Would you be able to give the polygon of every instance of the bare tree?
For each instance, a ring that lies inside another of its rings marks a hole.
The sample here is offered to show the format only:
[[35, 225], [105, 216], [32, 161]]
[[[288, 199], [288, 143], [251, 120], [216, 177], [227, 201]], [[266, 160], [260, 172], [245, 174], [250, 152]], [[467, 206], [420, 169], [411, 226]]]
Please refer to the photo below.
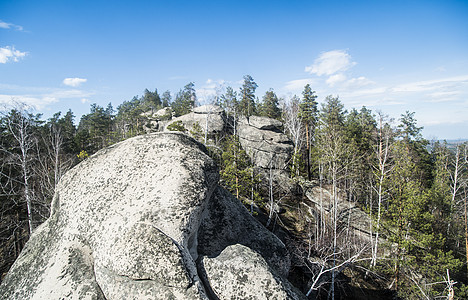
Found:
[[[467, 156], [467, 144], [457, 144], [455, 148], [455, 152], [452, 158], [446, 166], [450, 179], [450, 191], [451, 195], [450, 208], [450, 212], [453, 212], [455, 209], [456, 202], [459, 195], [460, 191], [466, 180], [464, 172], [468, 165]], [[447, 235], [449, 234], [452, 221], [449, 221], [447, 225]]]
[[12, 144], [10, 149], [6, 149], [3, 147], [2, 151], [7, 152], [11, 158], [9, 162], [19, 167], [21, 177], [18, 181], [22, 186], [22, 195], [26, 204], [27, 216], [29, 232], [31, 234], [33, 230], [33, 213], [32, 206], [33, 192], [31, 180], [33, 175], [33, 171], [32, 166], [35, 159], [34, 150], [37, 145], [37, 138], [34, 134], [34, 127], [37, 122], [34, 117], [30, 112], [31, 109], [24, 103], [16, 103], [15, 106], [10, 113], [3, 112], [2, 114], [6, 127], [7, 133], [11, 136], [13, 144]]
[[[375, 239], [372, 246], [372, 254], [371, 267], [376, 267], [380, 229], [380, 225], [382, 210], [382, 204], [385, 192], [383, 186], [387, 176], [392, 169], [390, 162], [390, 152], [391, 142], [393, 138], [394, 131], [386, 121], [387, 117], [381, 112], [378, 112], [379, 123], [378, 132], [378, 143], [375, 152], [377, 159], [377, 165], [374, 166], [374, 173], [377, 180], [376, 187], [375, 187], [378, 199], [377, 202], [377, 212], [375, 230]], [[371, 240], [373, 237], [371, 231]]]
[[288, 102], [283, 102], [283, 116], [284, 126], [287, 132], [291, 137], [293, 141], [294, 145], [293, 158], [292, 164], [295, 175], [299, 175], [299, 153], [302, 146], [302, 142], [304, 139], [304, 130], [303, 121], [300, 112], [300, 101], [297, 96], [293, 96]]

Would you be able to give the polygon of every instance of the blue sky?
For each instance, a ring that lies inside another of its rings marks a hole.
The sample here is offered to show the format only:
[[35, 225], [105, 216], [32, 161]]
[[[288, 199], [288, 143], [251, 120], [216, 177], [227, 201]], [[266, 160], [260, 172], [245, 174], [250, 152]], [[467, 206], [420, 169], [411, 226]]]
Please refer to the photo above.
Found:
[[15, 99], [31, 103], [47, 118], [57, 111], [73, 110], [77, 118], [88, 112], [91, 102], [104, 106], [111, 101], [115, 108], [124, 101], [141, 94], [145, 88], [162, 92], [169, 90], [174, 94], [188, 82], [194, 82], [200, 100], [208, 99], [224, 86], [230, 85], [238, 89], [243, 76], [249, 73], [258, 84], [257, 95], [260, 99], [268, 89], [273, 88], [278, 95], [287, 99], [295, 94], [300, 95], [304, 85], [310, 83], [321, 101], [329, 94], [338, 95], [348, 109], [366, 106], [374, 111], [380, 110], [396, 119], [407, 110], [415, 111], [418, 124], [425, 127], [424, 137], [446, 139], [468, 138], [468, 1], [187, 1], [40, 1], [2, 0], [0, 4], [0, 102], [8, 103]]

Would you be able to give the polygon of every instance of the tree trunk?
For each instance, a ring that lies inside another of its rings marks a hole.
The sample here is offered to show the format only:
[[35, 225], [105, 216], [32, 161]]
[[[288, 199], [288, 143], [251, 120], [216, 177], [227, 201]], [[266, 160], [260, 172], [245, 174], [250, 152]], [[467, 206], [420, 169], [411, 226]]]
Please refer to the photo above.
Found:
[[307, 153], [307, 159], [306, 157], [307, 165], [307, 171], [308, 179], [310, 182], [311, 178], [310, 163], [310, 151], [309, 134], [309, 129], [308, 131], [309, 126], [307, 124], [306, 127], [306, 131]]
[[464, 216], [465, 234], [465, 243], [466, 253], [467, 271], [467, 276], [468, 274], [468, 225], [467, 206], [467, 193], [466, 188], [465, 186], [464, 205]]

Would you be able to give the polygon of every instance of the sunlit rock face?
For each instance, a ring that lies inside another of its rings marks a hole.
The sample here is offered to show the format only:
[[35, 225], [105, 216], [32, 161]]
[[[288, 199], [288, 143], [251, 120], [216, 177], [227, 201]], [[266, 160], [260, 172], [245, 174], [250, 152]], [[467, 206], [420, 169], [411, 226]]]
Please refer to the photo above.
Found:
[[203, 135], [207, 131], [209, 137], [219, 134], [225, 131], [226, 122], [226, 118], [224, 110], [220, 107], [215, 105], [205, 105], [198, 107], [194, 108], [192, 112], [178, 117], [171, 120], [165, 125], [164, 131], [168, 131], [167, 127], [176, 122], [181, 122], [187, 131], [193, 131], [195, 126], [199, 127]]
[[[250, 216], [240, 202], [218, 185], [218, 170], [203, 146], [184, 134], [170, 133], [156, 133], [136, 137], [103, 149], [71, 170], [62, 178], [54, 198], [50, 218], [34, 232], [21, 254], [0, 286], [0, 299], [226, 299], [228, 295], [237, 299], [244, 299], [244, 295], [255, 295], [247, 299], [269, 299], [267, 288], [284, 298], [298, 299], [303, 297], [283, 279], [289, 268], [289, 257], [284, 244]], [[234, 288], [223, 287], [222, 283], [231, 278], [254, 278], [256, 273], [261, 274], [260, 282], [237, 280]], [[232, 267], [238, 259], [248, 262], [242, 269]]]
[[290, 139], [281, 130], [282, 124], [280, 121], [265, 117], [251, 116], [248, 118], [240, 118], [238, 125], [238, 130], [239, 140], [243, 148], [251, 158], [253, 164], [258, 167], [265, 169], [269, 169], [271, 168], [281, 170], [287, 168], [293, 151], [293, 145]]

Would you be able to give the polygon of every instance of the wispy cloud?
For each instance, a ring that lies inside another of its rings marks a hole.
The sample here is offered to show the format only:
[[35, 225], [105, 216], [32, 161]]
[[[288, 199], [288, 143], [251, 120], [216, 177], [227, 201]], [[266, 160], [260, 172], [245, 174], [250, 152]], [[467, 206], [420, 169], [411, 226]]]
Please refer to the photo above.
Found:
[[339, 73], [337, 74], [331, 75], [326, 81], [327, 84], [332, 87], [336, 85], [345, 81], [346, 81], [347, 77], [343, 73]]
[[375, 84], [375, 82], [363, 76], [359, 76], [361, 77], [353, 78], [349, 79], [346, 83], [347, 87], [350, 87], [359, 88]]
[[351, 61], [351, 56], [344, 50], [331, 50], [333, 51], [324, 52], [316, 59], [312, 65], [305, 67], [305, 71], [311, 74], [315, 74], [319, 76], [325, 75], [329, 76], [339, 72], [343, 72], [357, 64]]
[[308, 84], [313, 85], [314, 85], [315, 81], [315, 80], [310, 78], [307, 78], [303, 79], [299, 79], [286, 82], [285, 87], [284, 85], [283, 90], [285, 90], [288, 92], [298, 92], [302, 90], [303, 90], [304, 86]]
[[68, 86], [74, 87], [78, 87], [79, 86], [87, 81], [87, 79], [83, 78], [65, 78], [62, 83]]
[[[440, 103], [442, 105], [446, 102], [452, 102], [450, 106], [446, 106], [442, 111], [451, 111], [456, 112], [461, 109], [454, 106], [462, 104], [464, 99], [468, 96], [468, 75], [457, 76], [424, 81], [417, 81], [408, 83], [392, 85], [378, 84], [380, 85], [372, 88], [341, 89], [340, 97], [353, 106], [376, 106], [401, 105], [415, 107], [420, 107], [425, 110], [431, 111], [433, 105]], [[440, 111], [437, 113], [430, 114], [433, 119], [438, 120], [441, 118]], [[461, 119], [452, 113], [453, 121]], [[377, 83], [372, 84], [377, 86]]]
[[403, 84], [396, 86], [391, 90], [394, 92], [418, 92], [438, 90], [451, 90], [456, 87], [462, 85], [468, 85], [468, 75], [463, 76], [459, 76], [432, 80], [413, 82], [414, 83]]
[[23, 27], [19, 25], [17, 25], [10, 23], [5, 22], [1, 20], [0, 21], [0, 28], [5, 29], [14, 29], [19, 31], [23, 31]]
[[81, 99], [81, 101], [94, 94], [91, 92], [86, 92], [74, 89], [59, 89], [37, 88], [37, 90], [47, 90], [47, 92], [41, 93], [42, 92], [36, 93], [26, 94], [18, 93], [4, 94], [0, 94], [0, 103], [7, 105], [11, 105], [16, 102], [23, 102], [28, 105], [38, 110], [42, 110], [49, 105], [56, 103], [62, 100], [73, 99]]
[[8, 95], [0, 94], [0, 103], [6, 105], [6, 106], [13, 105], [19, 102], [27, 104], [27, 105], [32, 107], [37, 110], [40, 110], [49, 105], [53, 103], [58, 102], [58, 98], [48, 97], [46, 96], [40, 97], [28, 95]]
[[17, 50], [13, 47], [7, 46], [3, 48], [1, 46], [0, 49], [0, 63], [4, 64], [10, 61], [17, 62], [22, 58], [26, 56], [28, 52], [22, 52], [18, 50]]

